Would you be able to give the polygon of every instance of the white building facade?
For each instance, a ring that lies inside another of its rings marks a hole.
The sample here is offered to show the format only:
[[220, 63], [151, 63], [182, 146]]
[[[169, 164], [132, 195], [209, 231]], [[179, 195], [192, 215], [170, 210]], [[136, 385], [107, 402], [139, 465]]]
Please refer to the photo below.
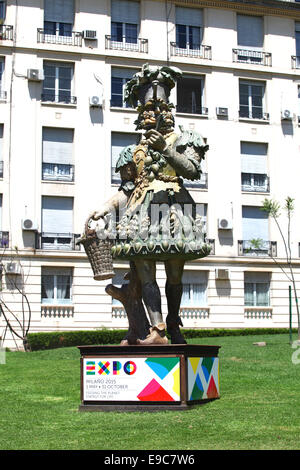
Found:
[[[186, 263], [181, 314], [185, 328], [289, 327], [289, 280], [281, 268], [287, 271], [284, 244], [274, 221], [260, 210], [265, 198], [283, 203], [287, 196], [295, 199], [295, 212], [292, 220], [291, 245], [296, 282], [300, 288], [300, 187], [298, 181], [300, 170], [299, 88], [300, 84], [300, 2], [273, 0], [250, 1], [198, 0], [165, 1], [157, 0], [8, 0], [0, 2], [0, 177], [2, 271], [2, 296], [6, 306], [16, 315], [23, 316], [19, 290], [24, 283], [31, 310], [31, 332], [46, 331], [128, 327], [124, 311], [105, 292], [106, 282], [95, 281], [85, 252], [76, 244], [88, 215], [118, 189], [118, 175], [113, 171], [120, 148], [135, 142], [136, 111], [125, 107], [123, 100], [124, 85], [143, 64], [176, 66], [182, 70], [183, 76], [172, 91], [170, 100], [175, 104], [175, 125], [200, 132], [209, 145], [201, 181], [188, 185], [195, 202], [202, 204], [207, 236], [214, 248], [208, 258]], [[163, 265], [157, 267], [158, 282], [161, 289], [164, 315], [167, 308], [164, 295], [165, 275]], [[13, 344], [2, 313], [0, 317], [0, 336], [5, 336], [8, 346]], [[113, 283], [120, 284], [127, 264], [115, 264], [116, 276]], [[287, 219], [283, 211], [279, 222], [286, 234]], [[293, 305], [293, 325], [296, 326], [296, 309]]]

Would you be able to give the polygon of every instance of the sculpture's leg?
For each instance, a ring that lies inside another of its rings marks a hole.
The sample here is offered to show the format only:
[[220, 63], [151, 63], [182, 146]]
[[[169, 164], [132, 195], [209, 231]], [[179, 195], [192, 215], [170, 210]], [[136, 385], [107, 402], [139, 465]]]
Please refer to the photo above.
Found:
[[182, 295], [183, 286], [181, 281], [184, 265], [184, 260], [175, 260], [171, 260], [165, 261], [165, 265], [167, 280], [165, 288], [166, 296], [167, 297], [168, 313], [166, 320], [167, 326], [167, 330], [171, 337], [171, 344], [186, 344], [186, 342], [182, 334], [181, 334], [179, 326], [183, 326], [181, 320], [179, 316], [179, 312]]
[[149, 336], [144, 340], [139, 342], [140, 344], [167, 343], [168, 341], [165, 332], [165, 325], [161, 311], [161, 297], [159, 288], [156, 281], [156, 266], [154, 261], [136, 260], [135, 263], [142, 286], [142, 297], [148, 313], [151, 325], [151, 331]]

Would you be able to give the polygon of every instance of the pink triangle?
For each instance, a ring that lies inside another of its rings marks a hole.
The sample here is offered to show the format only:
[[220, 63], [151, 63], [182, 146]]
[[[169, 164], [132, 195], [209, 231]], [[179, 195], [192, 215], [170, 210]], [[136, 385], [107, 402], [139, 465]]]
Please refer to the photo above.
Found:
[[154, 379], [152, 379], [150, 383], [141, 391], [137, 397], [141, 401], [174, 401], [174, 400], [164, 388]]

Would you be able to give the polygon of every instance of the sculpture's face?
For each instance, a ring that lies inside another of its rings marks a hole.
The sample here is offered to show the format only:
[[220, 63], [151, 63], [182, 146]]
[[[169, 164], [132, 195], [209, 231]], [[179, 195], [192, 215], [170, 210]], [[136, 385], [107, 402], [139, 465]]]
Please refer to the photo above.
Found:
[[139, 115], [139, 128], [147, 130], [155, 128], [162, 133], [167, 131], [174, 126], [174, 119], [173, 115], [168, 106], [168, 104], [162, 101], [157, 101], [149, 100], [143, 107]]

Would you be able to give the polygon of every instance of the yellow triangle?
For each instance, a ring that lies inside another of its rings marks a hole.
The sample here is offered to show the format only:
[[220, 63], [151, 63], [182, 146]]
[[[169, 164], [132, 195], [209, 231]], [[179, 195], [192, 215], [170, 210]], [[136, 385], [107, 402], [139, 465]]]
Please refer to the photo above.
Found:
[[176, 396], [180, 397], [180, 369], [181, 368], [177, 367], [174, 372], [173, 375], [174, 382], [173, 387], [173, 391], [178, 395]]
[[197, 370], [197, 368], [201, 359], [202, 358], [193, 357], [195, 358], [188, 358], [189, 361], [194, 373], [195, 374]]

